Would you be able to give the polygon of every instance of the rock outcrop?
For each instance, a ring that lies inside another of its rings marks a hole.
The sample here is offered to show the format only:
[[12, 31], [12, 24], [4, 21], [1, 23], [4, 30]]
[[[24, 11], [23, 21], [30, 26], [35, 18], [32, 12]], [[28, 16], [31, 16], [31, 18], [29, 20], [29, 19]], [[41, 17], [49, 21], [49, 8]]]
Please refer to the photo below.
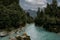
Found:
[[25, 32], [22, 36], [18, 35], [15, 37], [10, 38], [10, 40], [31, 40], [30, 37], [31, 36], [28, 36]]

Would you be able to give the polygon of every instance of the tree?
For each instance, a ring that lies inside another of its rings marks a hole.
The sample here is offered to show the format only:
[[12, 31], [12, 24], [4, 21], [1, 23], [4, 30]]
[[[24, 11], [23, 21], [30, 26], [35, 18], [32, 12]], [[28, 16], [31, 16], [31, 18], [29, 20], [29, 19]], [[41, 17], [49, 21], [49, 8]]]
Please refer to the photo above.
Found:
[[37, 15], [41, 14], [40, 13], [40, 8], [38, 8]]
[[19, 6], [18, 2], [20, 1], [18, 0], [6, 0], [8, 1], [4, 0], [0, 0], [1, 3], [0, 8], [0, 29], [11, 29], [12, 27], [15, 28], [21, 27], [22, 24], [22, 26], [25, 25], [26, 21], [25, 22], [26, 18], [26, 15], [23, 9]]
[[53, 9], [52, 13], [55, 15], [53, 16], [56, 16], [57, 10], [57, 0], [52, 0], [52, 5], [51, 3], [52, 6], [52, 11]]
[[[55, 33], [60, 32], [60, 15], [59, 17], [60, 13], [60, 7], [57, 6], [57, 0], [52, 0], [52, 4], [48, 4], [47, 2], [47, 7], [45, 9], [45, 16], [44, 13], [41, 11], [37, 11], [38, 14], [35, 20], [35, 24], [39, 26], [42, 26], [42, 24], [44, 28], [49, 31], [55, 32], [57, 32]], [[39, 14], [39, 12], [40, 12], [40, 13]]]
[[52, 6], [53, 8], [57, 8], [57, 0], [52, 0]]
[[40, 12], [40, 8], [38, 8], [37, 15], [37, 17], [35, 19], [35, 24], [41, 26], [44, 22], [44, 13], [42, 9]]

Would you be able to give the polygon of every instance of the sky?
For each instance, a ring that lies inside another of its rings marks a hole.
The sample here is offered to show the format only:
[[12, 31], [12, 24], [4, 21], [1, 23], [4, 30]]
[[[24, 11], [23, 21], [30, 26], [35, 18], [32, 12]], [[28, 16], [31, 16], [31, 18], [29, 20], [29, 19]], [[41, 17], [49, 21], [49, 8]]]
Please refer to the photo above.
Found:
[[[49, 3], [49, 4], [53, 2], [50, 0], [20, 0], [19, 4], [20, 4], [23, 9], [26, 10], [30, 9], [33, 10], [37, 10], [38, 7], [43, 8], [47, 6], [46, 4]], [[58, 6], [60, 6], [60, 0], [58, 0]]]

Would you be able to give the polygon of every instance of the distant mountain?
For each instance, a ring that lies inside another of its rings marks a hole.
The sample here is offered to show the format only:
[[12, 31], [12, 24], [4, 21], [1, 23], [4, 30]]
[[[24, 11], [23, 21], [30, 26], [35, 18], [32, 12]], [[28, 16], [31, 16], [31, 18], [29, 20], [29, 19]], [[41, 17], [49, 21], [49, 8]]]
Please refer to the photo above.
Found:
[[29, 10], [31, 9], [25, 11], [28, 12], [29, 12], [30, 16], [34, 18], [37, 16], [36, 11], [34, 10]]

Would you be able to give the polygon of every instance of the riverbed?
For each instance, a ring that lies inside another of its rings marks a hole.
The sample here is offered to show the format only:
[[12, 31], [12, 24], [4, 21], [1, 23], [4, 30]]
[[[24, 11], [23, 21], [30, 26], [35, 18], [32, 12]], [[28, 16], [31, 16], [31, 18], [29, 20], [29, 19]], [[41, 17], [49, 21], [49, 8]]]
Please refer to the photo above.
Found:
[[[35, 24], [33, 23], [31, 24], [27, 24], [24, 29], [24, 30], [21, 31], [19, 35], [21, 35], [25, 32], [30, 36], [31, 40], [60, 40], [60, 35], [52, 32], [49, 32], [45, 30], [41, 27], [35, 26]], [[10, 35], [12, 37], [13, 37], [19, 34], [11, 34], [7, 36], [2, 38], [1, 36], [0, 39], [1, 40], [9, 40]]]

